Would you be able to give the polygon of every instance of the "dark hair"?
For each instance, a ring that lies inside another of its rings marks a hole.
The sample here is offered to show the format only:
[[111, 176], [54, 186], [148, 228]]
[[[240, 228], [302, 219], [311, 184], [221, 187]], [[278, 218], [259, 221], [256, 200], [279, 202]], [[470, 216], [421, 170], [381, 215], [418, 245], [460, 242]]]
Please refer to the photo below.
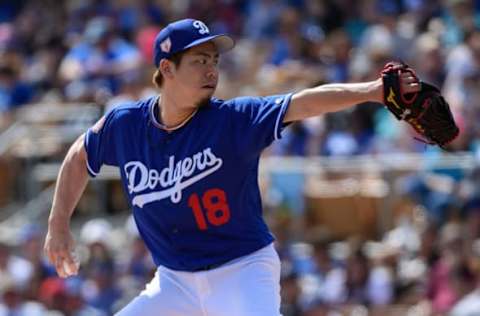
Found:
[[[188, 50], [188, 49], [176, 53], [169, 57], [167, 59], [174, 63], [174, 64], [177, 68], [180, 64], [184, 55]], [[152, 81], [154, 85], [158, 88], [162, 87], [163, 81], [163, 77], [159, 69], [160, 68], [157, 68], [153, 76]]]
[[14, 77], [15, 75], [15, 71], [12, 66], [5, 64], [7, 63], [3, 63], [1, 64], [0, 65], [0, 75], [2, 75], [10, 77]]

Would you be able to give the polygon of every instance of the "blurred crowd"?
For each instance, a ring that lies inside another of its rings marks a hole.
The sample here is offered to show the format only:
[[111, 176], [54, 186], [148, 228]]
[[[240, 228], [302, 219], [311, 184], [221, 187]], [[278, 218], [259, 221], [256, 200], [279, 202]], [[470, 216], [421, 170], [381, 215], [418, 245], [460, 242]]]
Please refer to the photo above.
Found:
[[[277, 213], [268, 212], [267, 216], [276, 238], [275, 245], [282, 263], [281, 278], [282, 316], [474, 316], [480, 314], [480, 198], [464, 207], [442, 224], [430, 220], [423, 207], [417, 206], [411, 214], [397, 217], [395, 226], [375, 239], [367, 239], [356, 234], [346, 238], [338, 238], [325, 227], [308, 230], [299, 236], [289, 219]], [[46, 230], [37, 224], [26, 224], [19, 232], [15, 243], [0, 242], [0, 316], [97, 316], [112, 315], [140, 293], [153, 276], [156, 268], [136, 229], [132, 216], [125, 219], [90, 219], [74, 229], [77, 241], [75, 256], [80, 263], [79, 275], [65, 279], [57, 277], [54, 268], [46, 259], [42, 248]]]
[[[453, 150], [479, 152], [479, 132], [474, 123], [479, 115], [478, 83], [480, 60], [480, 31], [479, 0], [321, 0], [214, 0], [202, 1], [128, 0], [116, 1], [100, 0], [34, 1], [20, 0], [0, 2], [0, 110], [5, 123], [18, 106], [38, 102], [94, 102], [104, 109], [109, 109], [124, 100], [141, 98], [156, 93], [152, 88], [152, 43], [159, 30], [169, 22], [186, 17], [203, 19], [213, 32], [228, 32], [236, 38], [237, 47], [221, 59], [221, 79], [216, 96], [226, 98], [242, 95], [263, 95], [292, 91], [326, 82], [350, 82], [377, 78], [384, 63], [393, 59], [403, 59], [416, 70], [420, 78], [440, 87], [451, 105], [462, 132], [458, 139], [449, 147]], [[424, 151], [424, 144], [413, 139], [411, 130], [404, 124], [400, 124], [378, 104], [363, 104], [354, 109], [295, 124], [283, 141], [273, 152], [280, 155], [349, 155], [385, 152]]]
[[0, 243], [0, 316], [8, 316], [103, 316], [112, 315], [142, 291], [146, 283], [150, 281], [155, 271], [153, 261], [138, 233], [134, 224], [133, 218], [129, 217], [125, 224], [115, 228], [113, 224], [104, 219], [95, 219], [87, 222], [79, 229], [78, 246], [75, 253], [76, 260], [81, 263], [81, 270], [78, 276], [62, 279], [57, 276], [54, 268], [45, 257], [43, 252], [44, 228], [35, 224], [28, 224], [20, 230], [17, 244]]
[[399, 217], [394, 228], [386, 232], [377, 240], [369, 240], [353, 235], [345, 239], [333, 238], [326, 228], [306, 235], [303, 241], [292, 242], [277, 230], [277, 245], [283, 262], [282, 277], [282, 308], [284, 316], [339, 316], [343, 315], [402, 316], [469, 316], [480, 315], [480, 200], [465, 207], [466, 219], [453, 218], [442, 225], [435, 224], [426, 217], [422, 208], [417, 208], [413, 217]]
[[[14, 122], [18, 107], [40, 103], [93, 103], [105, 111], [124, 101], [150, 96], [156, 93], [151, 83], [153, 42], [159, 30], [173, 20], [188, 17], [201, 19], [215, 32], [227, 32], [236, 39], [236, 48], [223, 56], [220, 63], [221, 75], [217, 97], [228, 98], [243, 95], [262, 95], [282, 93], [331, 82], [351, 82], [376, 79], [385, 62], [394, 59], [404, 60], [414, 68], [421, 79], [439, 86], [450, 104], [461, 134], [448, 148], [452, 151], [467, 151], [480, 159], [480, 129], [475, 122], [480, 118], [480, 2], [476, 0], [177, 0], [41, 0], [0, 1], [0, 130]], [[465, 316], [480, 315], [480, 192], [480, 172], [449, 169], [408, 175], [396, 182], [396, 192], [421, 207], [423, 216], [401, 218], [394, 229], [371, 241], [357, 239], [337, 240], [325, 232], [291, 241], [284, 230], [274, 228], [283, 264], [282, 280], [283, 316], [368, 315], [367, 309], [375, 315], [442, 315]], [[18, 245], [0, 243], [0, 315], [110, 315], [137, 294], [152, 275], [155, 267], [129, 220], [118, 231], [104, 220], [85, 223], [80, 232], [79, 258], [83, 265], [79, 277], [60, 280], [42, 255], [44, 229], [30, 224], [21, 231]], [[414, 133], [378, 104], [364, 103], [349, 110], [292, 124], [285, 132], [283, 139], [268, 148], [268, 155], [293, 156], [347, 156], [365, 154], [424, 152], [430, 155], [440, 155], [438, 151], [414, 139]], [[130, 246], [129, 251], [115, 251], [126, 245]]]

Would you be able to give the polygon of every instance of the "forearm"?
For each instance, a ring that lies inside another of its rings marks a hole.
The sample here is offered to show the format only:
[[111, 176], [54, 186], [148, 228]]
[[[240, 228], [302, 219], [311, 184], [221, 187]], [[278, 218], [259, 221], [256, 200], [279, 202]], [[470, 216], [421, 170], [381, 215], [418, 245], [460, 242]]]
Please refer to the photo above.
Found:
[[57, 180], [49, 221], [49, 227], [60, 227], [67, 228], [74, 210], [85, 188], [88, 181], [88, 175], [85, 163], [86, 155], [83, 146], [83, 137], [80, 137], [72, 146], [69, 150], [61, 166]]
[[292, 101], [284, 119], [284, 122], [299, 120], [314, 116], [317, 116], [325, 113], [339, 111], [360, 103], [369, 101], [382, 102], [383, 94], [383, 88], [381, 79], [363, 83], [339, 83], [327, 84], [312, 88], [303, 90], [292, 97]]

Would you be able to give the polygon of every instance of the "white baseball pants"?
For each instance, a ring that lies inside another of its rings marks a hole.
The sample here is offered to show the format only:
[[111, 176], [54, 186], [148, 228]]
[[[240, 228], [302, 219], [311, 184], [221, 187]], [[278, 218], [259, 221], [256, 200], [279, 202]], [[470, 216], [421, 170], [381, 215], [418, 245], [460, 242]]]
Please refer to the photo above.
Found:
[[271, 244], [251, 254], [234, 260], [214, 269], [206, 271], [192, 272], [175, 271], [164, 267], [159, 267], [153, 279], [139, 295], [115, 315], [120, 316], [220, 316], [280, 316], [280, 261], [272, 243]]

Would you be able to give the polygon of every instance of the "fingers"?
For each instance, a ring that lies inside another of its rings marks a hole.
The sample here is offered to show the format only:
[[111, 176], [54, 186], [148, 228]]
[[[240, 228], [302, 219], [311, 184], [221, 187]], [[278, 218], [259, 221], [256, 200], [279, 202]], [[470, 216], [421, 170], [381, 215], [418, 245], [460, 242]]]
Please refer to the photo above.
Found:
[[405, 93], [412, 93], [420, 91], [421, 86], [419, 81], [418, 79], [413, 73], [409, 72], [402, 72], [400, 76], [401, 85], [402, 87], [402, 91]]
[[67, 277], [70, 276], [72, 276], [78, 274], [79, 264], [76, 258], [75, 259], [73, 253], [72, 255], [65, 257], [62, 265], [63, 271]]
[[402, 91], [405, 93], [412, 93], [419, 92], [421, 87], [421, 84], [418, 82], [412, 82], [414, 83], [403, 84], [402, 87]]
[[78, 274], [79, 265], [77, 261], [75, 260], [70, 252], [63, 252], [59, 253], [52, 254], [53, 260], [50, 261], [54, 264], [57, 273], [60, 277], [64, 278]]
[[401, 81], [408, 82], [418, 82], [418, 79], [414, 73], [409, 71], [408, 71], [400, 73], [400, 77]]
[[404, 83], [408, 84], [413, 83], [417, 83], [418, 81], [419, 80], [415, 77], [407, 74], [408, 75], [403, 76], [402, 74], [401, 81]]
[[47, 237], [45, 245], [45, 252], [47, 256], [50, 261], [55, 267], [57, 273], [60, 277], [65, 278], [74, 275], [78, 274], [79, 265], [78, 261], [74, 254], [73, 249], [74, 249], [73, 244], [69, 245], [62, 240], [60, 241]]
[[56, 271], [59, 277], [64, 278], [68, 277], [67, 273], [65, 272], [63, 263], [63, 259], [59, 257], [54, 263]]

